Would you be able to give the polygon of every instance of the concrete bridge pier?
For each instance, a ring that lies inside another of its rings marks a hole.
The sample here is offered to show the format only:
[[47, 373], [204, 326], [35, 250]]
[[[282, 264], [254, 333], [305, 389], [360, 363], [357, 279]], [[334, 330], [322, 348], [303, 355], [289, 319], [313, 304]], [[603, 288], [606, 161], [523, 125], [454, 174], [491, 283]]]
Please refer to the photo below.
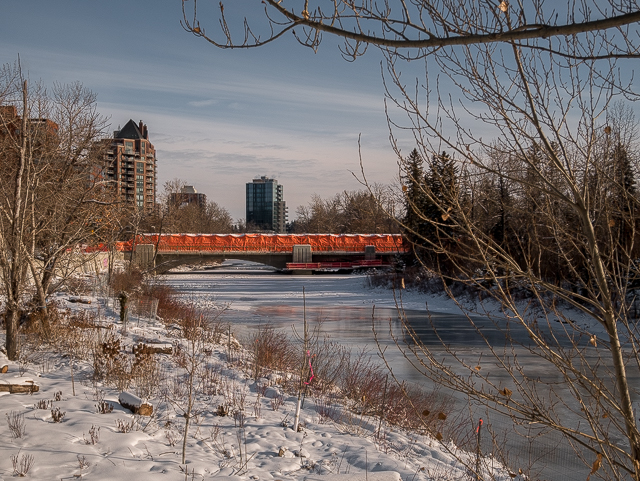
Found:
[[[294, 245], [292, 251], [292, 263], [312, 263], [312, 250], [311, 245]], [[312, 270], [302, 269], [298, 269], [292, 272], [292, 273], [296, 275], [310, 275], [313, 273]]]
[[152, 269], [155, 267], [154, 262], [154, 258], [155, 246], [152, 244], [140, 244], [135, 246], [135, 252], [132, 260], [134, 265], [135, 265], [144, 271]]
[[374, 245], [367, 245], [369, 246], [365, 246], [365, 259], [366, 261], [375, 260], [376, 258], [376, 249]]
[[312, 250], [311, 245], [294, 245], [292, 250], [293, 258], [292, 263], [312, 263]]

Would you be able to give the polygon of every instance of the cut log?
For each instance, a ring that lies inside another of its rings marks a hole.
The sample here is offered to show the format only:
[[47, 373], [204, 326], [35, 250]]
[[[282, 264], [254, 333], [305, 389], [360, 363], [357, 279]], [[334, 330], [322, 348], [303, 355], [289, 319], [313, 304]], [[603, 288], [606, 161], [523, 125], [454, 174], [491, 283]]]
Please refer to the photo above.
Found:
[[147, 344], [143, 343], [139, 343], [133, 346], [132, 351], [134, 355], [138, 353], [143, 354], [172, 354], [173, 350], [173, 345], [169, 343]]
[[79, 297], [71, 297], [67, 299], [68, 302], [75, 303], [87, 304], [91, 304], [91, 301], [92, 300]]
[[119, 396], [119, 403], [125, 408], [136, 414], [143, 416], [151, 416], [153, 412], [153, 405], [149, 403], [145, 402], [140, 398], [130, 393], [126, 392], [122, 392]]
[[0, 379], [0, 392], [19, 393], [33, 393], [39, 391], [39, 387], [32, 379], [21, 377], [23, 378]]
[[4, 373], [3, 374], [8, 372], [8, 364], [0, 364], [0, 373]]

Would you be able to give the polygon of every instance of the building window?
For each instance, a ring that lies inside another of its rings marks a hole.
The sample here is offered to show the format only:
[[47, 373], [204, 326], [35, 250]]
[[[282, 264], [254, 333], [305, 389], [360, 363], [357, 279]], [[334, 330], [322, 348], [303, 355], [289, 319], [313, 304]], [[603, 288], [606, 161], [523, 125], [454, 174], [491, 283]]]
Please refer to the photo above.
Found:
[[134, 153], [133, 146], [133, 142], [131, 141], [126, 141], [124, 142], [125, 146], [125, 154], [132, 154]]

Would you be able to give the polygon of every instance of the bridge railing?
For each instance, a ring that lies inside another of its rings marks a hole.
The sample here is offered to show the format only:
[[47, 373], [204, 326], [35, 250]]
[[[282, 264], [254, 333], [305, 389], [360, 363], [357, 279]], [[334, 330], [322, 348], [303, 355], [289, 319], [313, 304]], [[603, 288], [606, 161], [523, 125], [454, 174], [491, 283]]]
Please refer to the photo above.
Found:
[[[156, 245], [159, 252], [222, 252], [291, 253], [294, 245], [310, 245], [313, 252], [337, 252], [364, 253], [367, 246], [374, 246], [377, 253], [396, 253], [407, 252], [408, 248], [403, 241], [402, 236], [395, 234], [340, 235], [328, 234], [305, 234], [301, 235], [289, 234], [167, 234], [160, 235], [153, 234], [143, 234], [136, 237], [135, 245], [146, 244]], [[130, 241], [118, 243], [118, 249], [124, 251], [131, 251], [134, 243]]]
[[[240, 252], [244, 252], [248, 253], [252, 252], [261, 253], [291, 253], [291, 249], [260, 249], [249, 247], [243, 247], [227, 246], [211, 248], [205, 248], [190, 246], [173, 246], [166, 248], [161, 244], [158, 249], [159, 253], [180, 252]], [[313, 253], [324, 252], [335, 252], [360, 253], [365, 254], [364, 246], [360, 247], [352, 247], [336, 249], [326, 247], [314, 248]], [[405, 252], [403, 249], [394, 248], [376, 247], [376, 253], [392, 253]]]

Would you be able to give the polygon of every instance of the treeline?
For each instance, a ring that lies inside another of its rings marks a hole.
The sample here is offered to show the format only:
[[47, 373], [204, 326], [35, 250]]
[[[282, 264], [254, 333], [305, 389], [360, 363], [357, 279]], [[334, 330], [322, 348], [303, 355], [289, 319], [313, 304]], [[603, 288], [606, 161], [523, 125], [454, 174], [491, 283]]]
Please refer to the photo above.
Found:
[[[639, 208], [640, 197], [636, 184], [638, 157], [635, 142], [635, 124], [620, 122], [628, 114], [611, 118], [608, 125], [602, 127], [599, 138], [592, 140], [589, 152], [556, 152], [557, 146], [551, 145], [552, 156], [541, 146], [531, 145], [519, 152], [508, 151], [498, 142], [479, 157], [478, 163], [459, 164], [446, 153], [430, 155], [415, 149], [402, 162], [405, 213], [402, 219], [403, 232], [414, 247], [414, 255], [423, 265], [450, 278], [490, 277], [507, 281], [515, 276], [543, 279], [553, 284], [569, 286], [574, 290], [590, 286], [594, 281], [588, 259], [594, 254], [585, 248], [581, 209], [593, 220], [595, 246], [607, 260], [606, 269], [631, 283], [636, 276], [636, 260], [640, 255], [638, 244]], [[586, 202], [575, 202], [578, 193], [585, 194]], [[563, 159], [563, 165], [558, 165], [557, 158]]]
[[[145, 220], [145, 228], [150, 232], [173, 233], [192, 233], [213, 234], [217, 233], [224, 234], [234, 232], [234, 226], [232, 218], [227, 209], [210, 200], [203, 203], [180, 201], [179, 194], [186, 185], [186, 182], [180, 179], [173, 180], [165, 182], [157, 211], [154, 215]], [[178, 200], [171, 196], [178, 194]]]
[[290, 224], [290, 233], [323, 233], [346, 234], [358, 233], [362, 234], [385, 233], [400, 233], [400, 227], [396, 218], [397, 206], [391, 189], [378, 185], [373, 185], [370, 190], [346, 191], [339, 193], [328, 199], [323, 199], [315, 194], [307, 205], [301, 206], [296, 209], [297, 219]]

